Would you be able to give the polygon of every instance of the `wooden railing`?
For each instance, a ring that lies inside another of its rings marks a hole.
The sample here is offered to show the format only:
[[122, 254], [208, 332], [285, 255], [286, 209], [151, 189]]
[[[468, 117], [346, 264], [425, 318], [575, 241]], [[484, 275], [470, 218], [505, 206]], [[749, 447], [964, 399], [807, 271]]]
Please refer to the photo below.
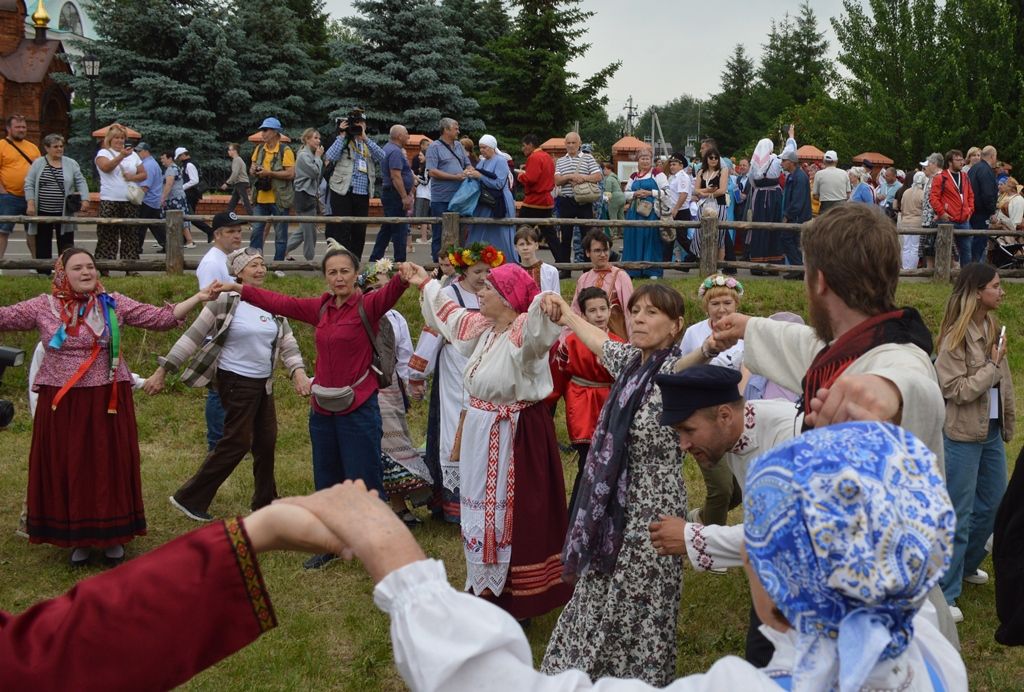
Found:
[[[296, 223], [425, 224], [442, 223], [442, 248], [456, 244], [465, 238], [470, 225], [522, 226], [527, 225], [547, 226], [578, 225], [584, 228], [692, 228], [698, 230], [701, 248], [717, 248], [719, 230], [724, 228], [738, 231], [800, 232], [804, 226], [797, 224], [736, 221], [722, 222], [716, 217], [693, 221], [663, 220], [659, 221], [532, 218], [497, 219], [461, 217], [454, 213], [446, 213], [439, 217], [264, 216], [238, 215], [242, 222], [265, 222], [264, 239], [272, 233], [272, 224], [279, 222]], [[185, 258], [183, 243], [184, 222], [198, 220], [211, 221], [211, 216], [186, 215], [179, 210], [167, 210], [165, 219], [31, 216], [0, 216], [0, 222], [27, 223], [69, 223], [101, 226], [120, 225], [164, 228], [166, 236], [166, 256], [159, 260], [121, 260], [97, 259], [99, 269], [129, 271], [163, 271], [172, 275], [195, 269], [199, 261]], [[899, 235], [936, 236], [934, 268], [901, 271], [902, 277], [930, 277], [937, 282], [949, 282], [955, 270], [952, 265], [955, 236], [994, 236], [991, 231], [960, 230], [947, 223], [934, 228], [897, 227]], [[739, 261], [719, 261], [716, 252], [705, 252], [698, 263], [632, 261], [615, 263], [623, 269], [698, 269], [702, 277], [724, 268], [765, 270], [773, 272], [802, 270], [803, 266], [764, 264]], [[52, 260], [0, 258], [0, 269], [44, 269], [52, 267]], [[320, 263], [308, 261], [267, 261], [270, 270], [320, 270]], [[590, 269], [590, 263], [554, 263], [556, 268], [577, 271]], [[1024, 269], [1000, 270], [1001, 277], [1024, 278]]]

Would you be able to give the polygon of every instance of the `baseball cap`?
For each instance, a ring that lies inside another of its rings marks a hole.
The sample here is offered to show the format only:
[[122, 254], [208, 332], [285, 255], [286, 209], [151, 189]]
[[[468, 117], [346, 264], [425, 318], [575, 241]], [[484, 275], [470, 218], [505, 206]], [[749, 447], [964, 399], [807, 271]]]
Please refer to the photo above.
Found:
[[823, 161], [832, 162], [837, 162], [838, 158], [837, 154], [835, 150], [829, 150], [824, 153]]
[[146, 141], [141, 141], [134, 147], [136, 151], [151, 151], [151, 147]]
[[175, 159], [179, 158], [182, 154], [187, 153], [189, 153], [186, 147], [179, 147], [175, 149], [174, 153], [174, 157]]
[[240, 226], [242, 222], [239, 219], [235, 212], [231, 211], [221, 212], [213, 216], [212, 225], [212, 231], [215, 231], [221, 228], [231, 226]]
[[780, 158], [785, 161], [791, 161], [789, 162], [799, 163], [799, 157], [796, 151], [791, 150], [783, 153]]
[[273, 117], [267, 117], [260, 126], [259, 130], [268, 129], [272, 129], [278, 131], [282, 130], [282, 126], [280, 122], [277, 118]]

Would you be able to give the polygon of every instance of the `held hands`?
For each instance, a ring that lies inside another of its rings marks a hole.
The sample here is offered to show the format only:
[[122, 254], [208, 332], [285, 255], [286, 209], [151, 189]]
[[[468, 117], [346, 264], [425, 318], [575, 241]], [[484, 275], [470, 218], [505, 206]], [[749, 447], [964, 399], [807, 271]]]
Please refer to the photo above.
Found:
[[808, 426], [817, 428], [848, 421], [862, 421], [866, 420], [885, 421], [900, 424], [902, 416], [902, 400], [900, 392], [894, 383], [887, 379], [876, 375], [862, 374], [841, 376], [830, 388], [820, 388], [809, 404], [805, 420]]
[[571, 313], [570, 307], [560, 295], [553, 293], [548, 293], [541, 298], [540, 309], [552, 322], [565, 327]]
[[659, 515], [659, 520], [650, 523], [649, 528], [652, 544], [659, 555], [684, 555], [686, 551], [684, 538], [685, 520], [679, 517], [664, 515]]
[[422, 266], [411, 262], [399, 263], [399, 273], [403, 280], [412, 285], [418, 288], [422, 287], [426, 282], [430, 280], [430, 276]]
[[750, 316], [739, 313], [732, 313], [721, 318], [712, 324], [713, 336], [717, 350], [725, 350], [735, 345], [739, 340], [744, 338], [745, 330], [750, 319]]
[[214, 281], [214, 282], [197, 292], [196, 296], [200, 302], [208, 302], [216, 299], [220, 293], [216, 288], [218, 281]]
[[155, 395], [161, 392], [165, 386], [166, 372], [163, 367], [158, 367], [150, 377], [146, 379], [142, 387], [145, 392], [150, 395]]
[[224, 292], [241, 292], [242, 288], [241, 284], [234, 282], [223, 282], [216, 279], [206, 290], [213, 291], [214, 299]]
[[299, 396], [306, 397], [310, 396], [311, 392], [311, 387], [312, 381], [306, 374], [304, 370], [300, 369], [295, 371], [292, 379], [294, 389]]

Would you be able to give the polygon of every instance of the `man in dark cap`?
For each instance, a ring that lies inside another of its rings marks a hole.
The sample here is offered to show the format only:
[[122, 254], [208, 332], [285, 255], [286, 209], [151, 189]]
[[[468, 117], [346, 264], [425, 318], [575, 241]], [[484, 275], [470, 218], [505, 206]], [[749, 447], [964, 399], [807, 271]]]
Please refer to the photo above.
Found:
[[[661, 389], [663, 405], [660, 423], [678, 431], [680, 446], [705, 468], [724, 463], [732, 469], [734, 476], [733, 498], [739, 503], [748, 467], [754, 458], [799, 434], [802, 419], [793, 403], [785, 400], [745, 401], [739, 391], [740, 373], [730, 368], [711, 365], [699, 365], [675, 374], [657, 375], [656, 382]], [[683, 517], [662, 516], [650, 525], [651, 541], [660, 555], [685, 555], [696, 570], [723, 573], [727, 567], [742, 567], [743, 525], [719, 526], [688, 522]], [[772, 654], [771, 644], [756, 630], [760, 623], [751, 609], [751, 625], [747, 635], [746, 659], [758, 666], [766, 665]]]

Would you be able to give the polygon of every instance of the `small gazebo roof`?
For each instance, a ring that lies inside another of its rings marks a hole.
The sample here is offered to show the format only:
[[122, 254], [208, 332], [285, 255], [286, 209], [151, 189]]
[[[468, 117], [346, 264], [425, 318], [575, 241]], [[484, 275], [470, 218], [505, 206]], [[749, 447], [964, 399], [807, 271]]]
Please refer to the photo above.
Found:
[[612, 145], [612, 152], [631, 151], [638, 151], [649, 146], [648, 144], [633, 136], [625, 136]]
[[125, 129], [126, 131], [127, 138], [132, 139], [140, 139], [142, 135], [136, 130], [120, 123], [111, 123], [111, 124], [96, 130], [91, 133], [93, 138], [101, 139], [105, 138], [110, 127], [117, 125]]
[[797, 149], [796, 153], [801, 161], [822, 161], [824, 157], [824, 152], [813, 145], [805, 144]]
[[894, 161], [890, 158], [878, 152], [865, 152], [852, 157], [852, 159], [855, 164], [860, 164], [866, 161], [871, 163], [872, 165], [885, 166], [890, 166], [894, 164]]

